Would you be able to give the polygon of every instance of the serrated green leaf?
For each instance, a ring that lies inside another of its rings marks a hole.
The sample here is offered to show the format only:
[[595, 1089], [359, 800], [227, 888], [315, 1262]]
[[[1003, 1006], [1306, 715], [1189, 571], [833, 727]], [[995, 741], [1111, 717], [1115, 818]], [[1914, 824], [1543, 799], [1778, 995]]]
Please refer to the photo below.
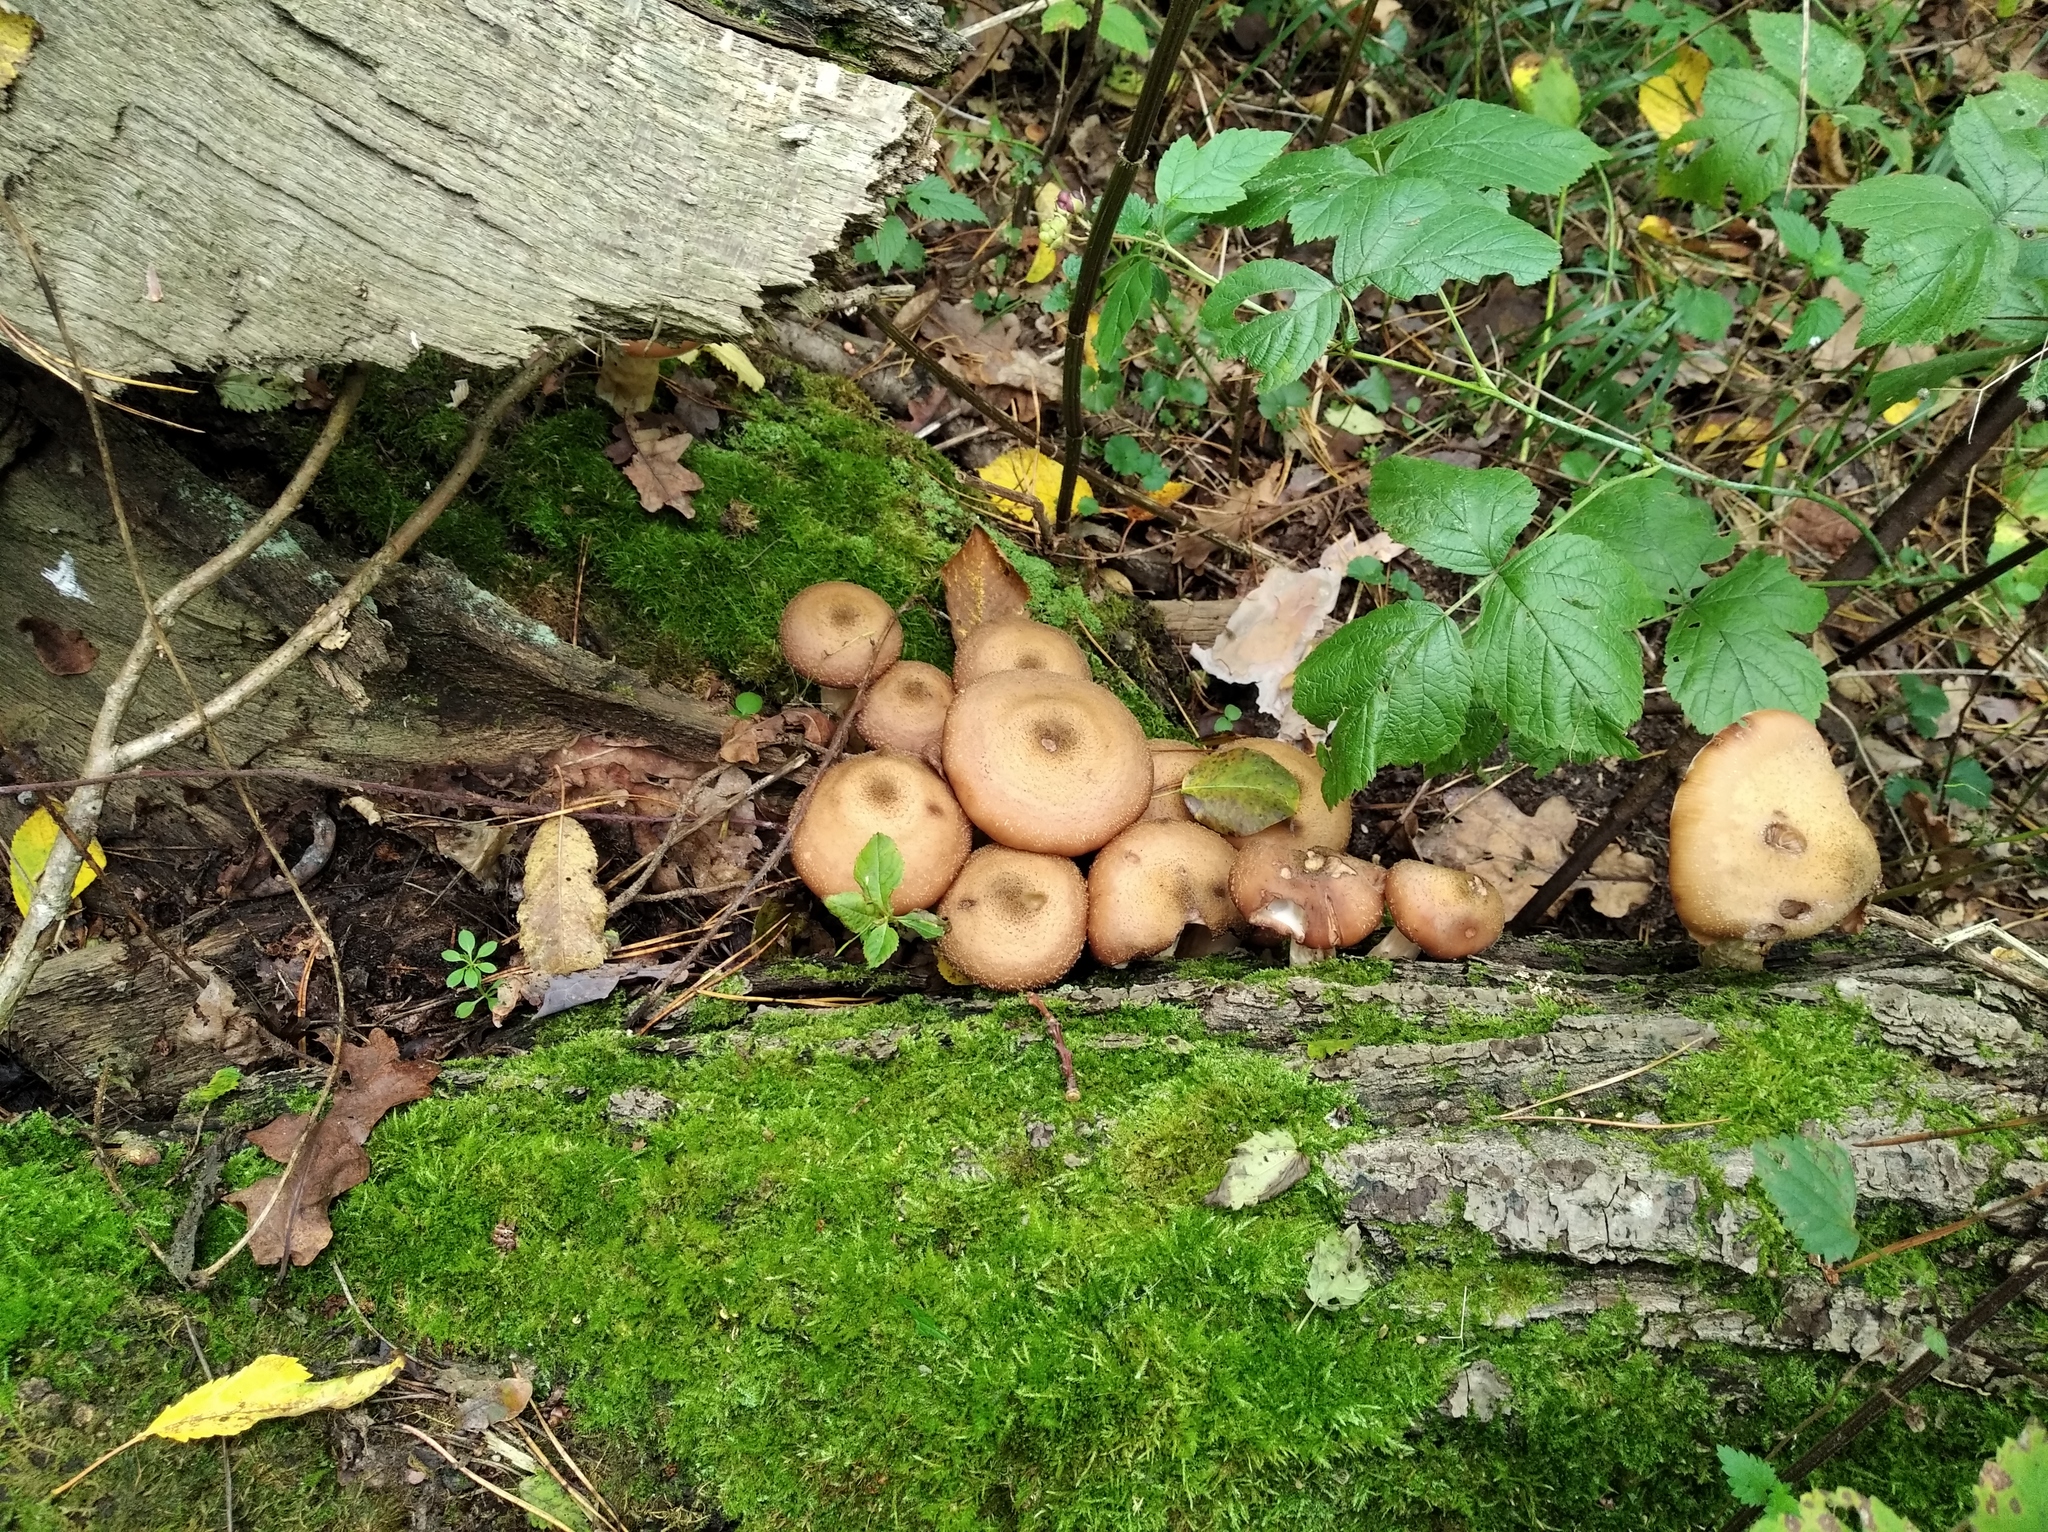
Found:
[[1627, 731], [1641, 715], [1643, 679], [1635, 626], [1656, 612], [1630, 567], [1598, 541], [1562, 531], [1545, 537], [1515, 555], [1483, 592], [1480, 615], [1469, 635], [1478, 689], [1513, 733], [1534, 745], [1576, 754], [1631, 755]]
[[1294, 706], [1319, 726], [1337, 721], [1325, 753], [1324, 796], [1333, 803], [1368, 784], [1382, 766], [1420, 763], [1454, 749], [1466, 728], [1473, 686], [1472, 666], [1462, 633], [1440, 608], [1425, 601], [1399, 601], [1349, 622], [1309, 653], [1295, 673]]
[[1134, 253], [1125, 255], [1109, 275], [1099, 310], [1095, 344], [1100, 367], [1105, 370], [1117, 368], [1125, 357], [1125, 343], [1132, 329], [1149, 317], [1162, 281], [1160, 270], [1147, 256]]
[[1751, 1454], [1726, 1445], [1719, 1445], [1715, 1449], [1731, 1494], [1741, 1504], [1761, 1508], [1769, 1502], [1773, 1490], [1782, 1484], [1780, 1476], [1770, 1463]]
[[892, 214], [882, 220], [875, 233], [857, 242], [854, 247], [854, 258], [876, 265], [884, 276], [893, 268], [900, 267], [906, 270], [920, 270], [926, 261], [924, 247], [911, 236], [901, 217]]
[[1887, 175], [1836, 193], [1828, 212], [1837, 222], [1866, 232], [1862, 258], [1873, 274], [1858, 335], [1859, 345], [1933, 342], [1972, 328], [1990, 313], [1999, 289], [2011, 272], [2018, 239], [1996, 224], [1980, 199], [1959, 183], [1925, 175]]
[[1771, 209], [1768, 213], [1789, 258], [1802, 264], [1810, 262], [1819, 251], [1821, 239], [1820, 227], [1799, 213], [1781, 209]]
[[1501, 199], [1418, 176], [1381, 176], [1352, 180], [1312, 206], [1298, 206], [1289, 218], [1297, 239], [1336, 238], [1331, 270], [1338, 284], [1352, 293], [1371, 285], [1397, 300], [1432, 291], [1450, 281], [1478, 281], [1504, 272], [1522, 286], [1536, 283], [1558, 267], [1561, 252], [1549, 236], [1508, 212]]
[[985, 225], [988, 219], [979, 206], [970, 198], [956, 190], [937, 174], [931, 174], [907, 188], [903, 194], [904, 203], [921, 217]]
[[238, 370], [224, 373], [216, 380], [216, 391], [222, 405], [237, 412], [254, 413], [270, 412], [283, 408], [293, 400], [293, 390], [276, 379], [263, 377], [251, 372]]
[[1571, 532], [1596, 539], [1625, 560], [1637, 572], [1650, 596], [1665, 603], [1685, 600], [1707, 580], [1702, 566], [1726, 557], [1733, 539], [1721, 533], [1708, 503], [1683, 493], [1667, 474], [1652, 477], [1616, 480], [1581, 493], [1567, 521]]
[[940, 918], [928, 911], [918, 910], [908, 912], [896, 918], [899, 924], [921, 938], [935, 941], [946, 934], [946, 925]]
[[1866, 63], [1861, 51], [1840, 32], [1818, 21], [1810, 22], [1798, 12], [1751, 14], [1749, 32], [1765, 62], [1795, 88], [1804, 72], [1809, 99], [1823, 107], [1833, 109], [1849, 101], [1861, 81]]
[[1948, 799], [1972, 808], [1983, 809], [1989, 807], [1995, 787], [1993, 780], [1982, 764], [1974, 758], [1964, 758], [1956, 761], [1946, 774], [1943, 785], [1944, 794]]
[[1726, 188], [1733, 185], [1745, 209], [1783, 187], [1803, 136], [1799, 102], [1779, 79], [1766, 72], [1715, 68], [1709, 74], [1702, 98], [1702, 115], [1684, 130], [1688, 139], [1702, 145], [1672, 176], [1675, 194], [1704, 205], [1719, 206]]
[[[1212, 292], [1200, 311], [1200, 322], [1216, 336], [1220, 353], [1240, 358], [1261, 375], [1266, 392], [1296, 379], [1323, 355], [1349, 307], [1343, 293], [1320, 274], [1291, 261], [1265, 259], [1249, 262], [1228, 274]], [[1237, 307], [1251, 298], [1282, 291], [1293, 293], [1291, 305], [1239, 323], [1235, 316]]]
[[1848, 1152], [1832, 1139], [1785, 1136], [1761, 1140], [1751, 1146], [1757, 1179], [1800, 1248], [1832, 1265], [1850, 1258], [1859, 1242], [1855, 1227], [1856, 1183]]
[[823, 901], [830, 912], [855, 935], [862, 935], [880, 921], [883, 917], [870, 907], [864, 895], [856, 892], [839, 892], [824, 896]]
[[853, 869], [856, 884], [874, 909], [885, 912], [891, 908], [894, 893], [901, 883], [905, 872], [905, 864], [899, 848], [889, 835], [878, 832], [869, 839], [856, 856]]
[[1711, 344], [1724, 339], [1734, 317], [1734, 306], [1730, 300], [1715, 290], [1683, 282], [1671, 290], [1668, 300], [1677, 328], [1681, 333]]
[[1379, 174], [1341, 146], [1282, 154], [1250, 178], [1241, 201], [1210, 216], [1208, 222], [1233, 227], [1260, 227], [1286, 217], [1294, 206], [1324, 196], [1338, 184]]
[[1160, 159], [1155, 179], [1155, 194], [1160, 206], [1170, 214], [1209, 213], [1226, 210], [1242, 199], [1247, 181], [1284, 151], [1290, 136], [1287, 132], [1244, 129], [1224, 129], [1199, 146], [1187, 135], [1175, 141]]
[[1104, 0], [1098, 27], [1098, 35], [1118, 48], [1136, 55], [1143, 56], [1150, 51], [1150, 39], [1140, 19], [1132, 12], [1114, 0]]
[[1809, 719], [1817, 717], [1827, 694], [1825, 673], [1810, 650], [1790, 634], [1810, 632], [1826, 614], [1825, 594], [1800, 582], [1782, 557], [1753, 551], [1731, 570], [1708, 583], [1673, 620], [1665, 645], [1665, 680], [1693, 727], [1710, 735], [1752, 711], [1768, 707], [1796, 712]]
[[1987, 207], [1995, 220], [2021, 233], [2030, 234], [2048, 224], [2048, 162], [2043, 155], [2043, 130], [2033, 127], [2004, 132], [1997, 123], [2007, 113], [1995, 113], [1981, 100], [1967, 100], [1956, 111], [1949, 127], [1948, 142], [1960, 174]]
[[1086, 28], [1088, 17], [1088, 10], [1076, 0], [1053, 0], [1041, 16], [1041, 34], [1048, 34], [1059, 31], [1078, 31]]
[[1944, 354], [1923, 362], [1873, 374], [1866, 385], [1865, 402], [1871, 410], [1880, 412], [1897, 403], [1916, 398], [1967, 373], [1987, 371], [2012, 354], [2007, 347], [1994, 347]]
[[1975, 1489], [1975, 1514], [1971, 1522], [1972, 1532], [2048, 1532], [2048, 1435], [2039, 1422], [2030, 1420], [2017, 1436], [2003, 1444], [1993, 1459], [1982, 1467]]
[[1843, 309], [1834, 299], [1823, 296], [1809, 300], [1802, 308], [1785, 343], [1785, 348], [1791, 351], [1815, 349], [1840, 330], [1846, 319]]
[[865, 963], [871, 969], [878, 968], [896, 952], [900, 944], [900, 939], [894, 926], [886, 922], [879, 922], [863, 932], [860, 939]]
[[1491, 708], [1475, 695], [1468, 711], [1460, 737], [1449, 749], [1419, 763], [1424, 776], [1443, 777], [1467, 771], [1491, 758], [1506, 736], [1505, 726]]
[[1382, 459], [1371, 471], [1370, 508], [1374, 519], [1391, 535], [1440, 567], [1471, 575], [1487, 574], [1504, 563], [1518, 536], [1533, 520], [1540, 496], [1530, 479], [1510, 468], [1471, 469], [1417, 457], [1395, 456]]
[[1510, 187], [1542, 195], [1559, 195], [1608, 155], [1585, 134], [1506, 107], [1469, 98], [1461, 98], [1343, 147], [1377, 160], [1388, 173], [1416, 175], [1466, 190]]
[[1234, 747], [1207, 755], [1187, 772], [1179, 786], [1187, 809], [1198, 822], [1224, 835], [1249, 835], [1293, 817], [1300, 805], [1300, 781], [1273, 757], [1247, 747]]

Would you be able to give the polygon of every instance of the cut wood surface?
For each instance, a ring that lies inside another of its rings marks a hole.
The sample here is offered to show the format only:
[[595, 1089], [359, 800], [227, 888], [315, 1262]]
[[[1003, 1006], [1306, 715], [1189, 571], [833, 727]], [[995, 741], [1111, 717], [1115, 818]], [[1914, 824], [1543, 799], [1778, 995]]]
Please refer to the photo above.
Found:
[[[490, 365], [525, 357], [538, 334], [587, 332], [737, 337], [770, 295], [810, 284], [815, 262], [922, 170], [930, 119], [907, 87], [774, 45], [659, 0], [119, 0], [48, 0], [33, 7], [44, 34], [13, 86], [0, 124], [0, 181], [42, 248], [88, 365], [117, 374], [359, 358], [402, 367], [425, 345]], [[792, 38], [808, 27], [860, 44], [865, 17], [878, 64], [914, 70], [917, 51], [944, 50], [935, 7], [912, 0], [746, 8]], [[23, 261], [0, 260], [0, 311], [53, 352], [63, 351]]]

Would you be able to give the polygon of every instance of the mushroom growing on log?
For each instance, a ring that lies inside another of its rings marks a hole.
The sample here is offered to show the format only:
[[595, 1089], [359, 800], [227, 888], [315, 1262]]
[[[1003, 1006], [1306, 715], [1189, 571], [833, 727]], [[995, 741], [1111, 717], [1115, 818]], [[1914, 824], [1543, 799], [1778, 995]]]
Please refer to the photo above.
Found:
[[1152, 767], [1141, 727], [1117, 697], [1096, 684], [1040, 670], [1016, 670], [993, 674], [959, 692], [947, 720], [944, 743], [945, 772], [968, 818], [994, 841], [1018, 849], [1071, 857], [1098, 849], [1143, 814], [1151, 793]]

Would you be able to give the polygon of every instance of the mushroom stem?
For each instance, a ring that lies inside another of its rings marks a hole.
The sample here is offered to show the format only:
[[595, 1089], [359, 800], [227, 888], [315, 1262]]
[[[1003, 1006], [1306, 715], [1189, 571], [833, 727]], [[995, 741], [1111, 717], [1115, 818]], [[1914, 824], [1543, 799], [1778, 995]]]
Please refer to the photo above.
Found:
[[822, 711], [835, 718], [844, 717], [857, 696], [857, 688], [821, 686], [819, 690], [819, 704]]
[[1329, 959], [1334, 955], [1336, 948], [1327, 949], [1308, 946], [1291, 938], [1288, 943], [1289, 951], [1289, 963], [1291, 967], [1303, 967]]
[[1397, 928], [1391, 930], [1368, 952], [1368, 956], [1396, 960], [1412, 959], [1422, 956], [1422, 949]]
[[1701, 967], [1734, 971], [1760, 972], [1763, 968], [1765, 948], [1759, 943], [1741, 937], [1701, 942], [1700, 959]]

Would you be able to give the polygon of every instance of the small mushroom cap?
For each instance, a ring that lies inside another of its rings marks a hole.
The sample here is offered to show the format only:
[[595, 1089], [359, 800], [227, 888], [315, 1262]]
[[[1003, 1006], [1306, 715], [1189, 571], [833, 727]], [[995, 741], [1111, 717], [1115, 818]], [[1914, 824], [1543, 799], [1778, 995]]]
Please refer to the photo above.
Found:
[[889, 835], [904, 858], [905, 874], [891, 900], [897, 914], [928, 907], [948, 889], [967, 857], [972, 835], [965, 815], [942, 779], [920, 760], [896, 752], [880, 751], [840, 760], [819, 778], [791, 847], [791, 859], [802, 881], [819, 897], [855, 891], [854, 859], [876, 833]]
[[779, 629], [780, 646], [787, 662], [800, 674], [827, 687], [857, 687], [868, 675], [871, 664], [878, 676], [897, 660], [903, 644], [903, 631], [887, 601], [873, 591], [854, 583], [833, 581], [815, 584], [799, 592], [785, 607]]
[[1086, 681], [1092, 679], [1088, 661], [1076, 642], [1061, 630], [1020, 616], [977, 624], [957, 648], [954, 667], [955, 687], [963, 689], [990, 675], [1011, 670], [1047, 672]]
[[1347, 797], [1334, 807], [1326, 804], [1322, 795], [1324, 772], [1314, 755], [1289, 744], [1265, 738], [1243, 738], [1235, 744], [1261, 752], [1280, 763], [1301, 785], [1301, 800], [1293, 818], [1249, 836], [1232, 838], [1240, 848], [1256, 842], [1278, 842], [1293, 848], [1324, 847], [1344, 848], [1349, 844], [1353, 822], [1351, 800]]
[[1383, 912], [1386, 871], [1377, 865], [1323, 847], [1297, 848], [1255, 837], [1239, 851], [1231, 873], [1230, 890], [1239, 909], [1253, 926], [1284, 933], [1304, 947], [1328, 950], [1356, 945], [1379, 928]]
[[946, 718], [955, 694], [951, 679], [937, 667], [917, 661], [899, 661], [872, 684], [856, 725], [862, 737], [873, 748], [894, 750], [937, 762]]
[[1189, 770], [1208, 754], [1198, 745], [1174, 739], [1147, 739], [1147, 747], [1151, 754], [1152, 793], [1142, 819], [1192, 822], [1192, 817], [1179, 790], [1181, 782]]
[[1186, 926], [1201, 926], [1213, 933], [1241, 928], [1242, 918], [1230, 894], [1230, 873], [1237, 854], [1223, 837], [1194, 822], [1140, 821], [1106, 844], [1095, 858], [1089, 876], [1088, 944], [1098, 960], [1111, 967], [1172, 951]]
[[959, 691], [947, 719], [943, 748], [944, 770], [963, 809], [977, 827], [1000, 845], [1054, 855], [1075, 856], [1101, 847], [1145, 810], [1151, 787], [1150, 756], [1137, 720], [1112, 693], [1092, 683], [1039, 670], [999, 672]]
[[949, 928], [937, 945], [942, 958], [977, 983], [993, 989], [1024, 990], [1051, 983], [1065, 974], [1079, 956], [1087, 935], [1087, 887], [1071, 859], [988, 845], [972, 854], [937, 909]]
[[1670, 886], [1677, 913], [1690, 934], [1703, 945], [1735, 941], [1765, 948], [1778, 940], [1807, 938], [1829, 930], [1855, 909], [1878, 884], [1882, 869], [1874, 836], [1850, 802], [1825, 741], [1813, 724], [1791, 711], [1753, 712], [1721, 732], [1698, 752], [1676, 793], [1671, 811]]
[[1385, 902], [1399, 931], [1434, 959], [1464, 958], [1488, 947], [1501, 935], [1505, 920], [1504, 906], [1496, 887], [1478, 874], [1406, 859], [1389, 870], [1385, 881]]

